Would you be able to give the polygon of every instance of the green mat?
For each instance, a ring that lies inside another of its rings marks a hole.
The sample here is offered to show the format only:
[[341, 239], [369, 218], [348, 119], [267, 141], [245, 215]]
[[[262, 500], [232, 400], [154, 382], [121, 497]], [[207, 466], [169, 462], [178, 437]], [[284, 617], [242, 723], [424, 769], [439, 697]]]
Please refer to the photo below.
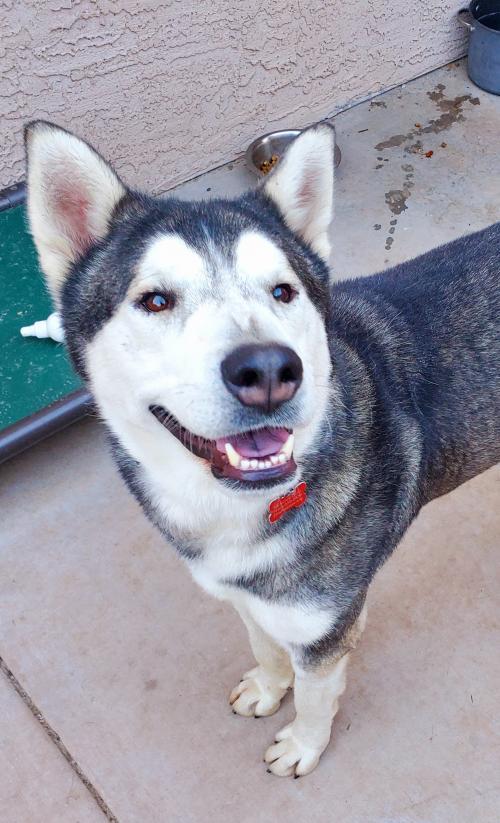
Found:
[[73, 370], [63, 346], [49, 339], [21, 338], [20, 327], [46, 318], [53, 310], [39, 268], [33, 243], [27, 229], [25, 208], [21, 205], [0, 212], [0, 430], [20, 421], [81, 387], [82, 383]]

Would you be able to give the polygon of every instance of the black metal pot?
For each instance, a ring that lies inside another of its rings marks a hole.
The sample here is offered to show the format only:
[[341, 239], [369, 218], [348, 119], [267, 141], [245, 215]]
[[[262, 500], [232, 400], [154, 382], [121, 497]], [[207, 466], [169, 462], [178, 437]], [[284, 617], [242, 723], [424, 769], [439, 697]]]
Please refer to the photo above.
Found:
[[473, 0], [468, 8], [461, 9], [458, 13], [458, 20], [470, 30], [470, 39], [468, 57], [468, 73], [471, 80], [479, 87], [489, 92], [500, 95], [500, 0]]

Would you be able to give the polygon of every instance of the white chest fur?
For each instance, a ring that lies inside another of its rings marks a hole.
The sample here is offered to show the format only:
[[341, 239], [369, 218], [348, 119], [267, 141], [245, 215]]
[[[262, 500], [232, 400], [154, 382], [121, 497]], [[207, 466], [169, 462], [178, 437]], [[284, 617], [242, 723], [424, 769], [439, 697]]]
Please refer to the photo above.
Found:
[[[323, 637], [335, 620], [336, 615], [333, 609], [326, 610], [316, 606], [312, 603], [298, 600], [292, 603], [276, 602], [261, 598], [251, 593], [225, 582], [229, 575], [227, 565], [216, 562], [214, 555], [207, 551], [203, 559], [187, 563], [194, 579], [206, 591], [217, 598], [229, 601], [239, 610], [243, 610], [248, 613], [258, 625], [280, 645], [287, 648], [297, 645], [308, 645]], [[277, 560], [280, 552], [280, 540], [275, 541], [266, 541], [267, 545], [253, 551], [251, 563], [245, 562], [241, 551], [234, 546], [227, 550], [228, 565], [235, 571], [237, 566], [242, 571], [251, 564], [253, 571], [263, 571], [273, 554]], [[220, 553], [217, 560], [222, 560]]]
[[[202, 544], [202, 557], [187, 563], [197, 584], [217, 598], [230, 601], [238, 609], [244, 609], [263, 630], [282, 646], [289, 647], [295, 644], [310, 644], [323, 636], [335, 620], [334, 610], [318, 608], [314, 603], [301, 601], [285, 603], [263, 599], [225, 581], [264, 572], [291, 559], [294, 548], [282, 533], [259, 542], [255, 541], [256, 526], [266, 515], [269, 503], [277, 494], [283, 494], [286, 488], [261, 496], [231, 497], [190, 457], [186, 459], [185, 448], [172, 438], [167, 439], [163, 448], [157, 449], [146, 432], [137, 430], [131, 431], [124, 425], [119, 434], [129, 451], [148, 468], [140, 479], [159, 516], [182, 534], [192, 535]], [[176, 465], [175, 473], [166, 471], [164, 467]], [[300, 482], [300, 475], [293, 481]]]

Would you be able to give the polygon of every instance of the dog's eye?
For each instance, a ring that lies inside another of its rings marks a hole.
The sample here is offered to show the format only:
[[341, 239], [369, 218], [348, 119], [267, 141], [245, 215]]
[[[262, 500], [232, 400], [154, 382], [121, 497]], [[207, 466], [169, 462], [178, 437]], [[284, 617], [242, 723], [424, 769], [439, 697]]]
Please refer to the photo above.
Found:
[[291, 285], [283, 283], [285, 284], [280, 284], [275, 287], [272, 292], [272, 296], [278, 301], [285, 303], [289, 303], [297, 296], [297, 292]]
[[174, 295], [160, 292], [152, 292], [144, 294], [139, 302], [140, 306], [146, 310], [147, 312], [156, 313], [171, 309], [174, 307], [175, 301]]

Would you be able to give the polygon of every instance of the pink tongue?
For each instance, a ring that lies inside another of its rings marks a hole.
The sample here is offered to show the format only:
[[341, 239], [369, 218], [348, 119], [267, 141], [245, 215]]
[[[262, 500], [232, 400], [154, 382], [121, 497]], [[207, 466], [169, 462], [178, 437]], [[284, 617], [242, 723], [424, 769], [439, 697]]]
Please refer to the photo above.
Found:
[[242, 457], [261, 457], [278, 453], [288, 438], [289, 432], [283, 428], [267, 428], [256, 431], [248, 432], [225, 438], [221, 438], [216, 441], [217, 450], [225, 452], [225, 443], [229, 442]]

